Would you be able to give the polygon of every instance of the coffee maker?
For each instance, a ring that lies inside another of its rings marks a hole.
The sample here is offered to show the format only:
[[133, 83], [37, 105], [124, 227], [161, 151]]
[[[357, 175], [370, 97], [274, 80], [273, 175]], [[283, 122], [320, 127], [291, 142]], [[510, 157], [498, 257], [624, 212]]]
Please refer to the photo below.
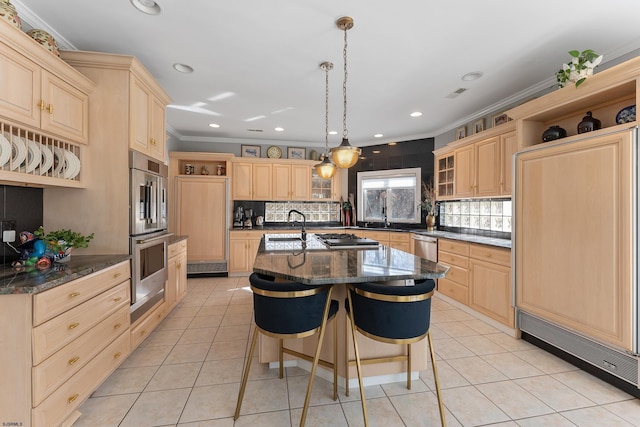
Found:
[[252, 228], [253, 224], [253, 209], [249, 208], [245, 208], [244, 211], [245, 216], [244, 225], [245, 228]]
[[244, 208], [242, 206], [238, 206], [234, 214], [234, 219], [233, 226], [236, 227], [242, 227], [244, 226], [245, 216]]

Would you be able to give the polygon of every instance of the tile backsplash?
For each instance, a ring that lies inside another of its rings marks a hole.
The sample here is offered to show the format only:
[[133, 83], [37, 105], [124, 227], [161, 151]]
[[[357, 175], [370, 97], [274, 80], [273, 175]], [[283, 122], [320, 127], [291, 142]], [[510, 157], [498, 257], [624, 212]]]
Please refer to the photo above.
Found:
[[487, 199], [485, 200], [468, 200], [446, 201], [440, 202], [439, 207], [439, 214], [438, 218], [440, 226], [472, 229], [490, 231], [506, 232], [511, 233], [512, 207], [512, 203], [510, 199]]
[[340, 221], [340, 206], [339, 202], [265, 202], [265, 222], [287, 222], [288, 212], [293, 209], [300, 211], [305, 214], [307, 222], [335, 222]]

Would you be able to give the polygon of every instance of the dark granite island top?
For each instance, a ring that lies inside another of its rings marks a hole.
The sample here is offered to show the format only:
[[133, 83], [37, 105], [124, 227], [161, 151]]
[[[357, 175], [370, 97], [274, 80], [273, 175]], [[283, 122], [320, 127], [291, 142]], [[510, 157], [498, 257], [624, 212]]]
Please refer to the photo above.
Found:
[[[450, 268], [405, 252], [382, 245], [377, 248], [369, 249], [329, 249], [319, 242], [313, 234], [308, 234], [304, 250], [301, 241], [269, 241], [271, 234], [264, 234], [261, 240], [254, 264], [254, 272], [311, 285], [369, 282], [376, 282], [413, 279], [415, 280], [443, 278]], [[290, 236], [300, 236], [299, 232]], [[285, 235], [278, 234], [273, 236], [282, 237]]]

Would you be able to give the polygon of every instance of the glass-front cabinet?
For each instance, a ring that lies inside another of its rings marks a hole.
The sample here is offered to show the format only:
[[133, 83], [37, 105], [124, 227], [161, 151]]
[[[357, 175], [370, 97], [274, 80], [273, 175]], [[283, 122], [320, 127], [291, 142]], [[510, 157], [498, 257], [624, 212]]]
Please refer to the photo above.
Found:
[[339, 170], [333, 178], [326, 179], [319, 177], [314, 167], [311, 167], [311, 200], [315, 201], [317, 200], [336, 201], [340, 199], [341, 171]]
[[453, 152], [448, 154], [442, 155], [436, 158], [436, 178], [437, 182], [436, 187], [438, 200], [449, 199], [454, 197], [454, 156]]

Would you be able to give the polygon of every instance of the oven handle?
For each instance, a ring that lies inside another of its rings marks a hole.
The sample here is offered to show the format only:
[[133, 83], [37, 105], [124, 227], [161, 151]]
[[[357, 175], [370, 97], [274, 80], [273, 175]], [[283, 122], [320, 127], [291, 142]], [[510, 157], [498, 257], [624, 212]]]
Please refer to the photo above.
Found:
[[159, 240], [165, 239], [174, 235], [174, 233], [167, 233], [160, 236], [158, 236], [151, 238], [137, 241], [138, 244], [144, 244], [152, 242]]

